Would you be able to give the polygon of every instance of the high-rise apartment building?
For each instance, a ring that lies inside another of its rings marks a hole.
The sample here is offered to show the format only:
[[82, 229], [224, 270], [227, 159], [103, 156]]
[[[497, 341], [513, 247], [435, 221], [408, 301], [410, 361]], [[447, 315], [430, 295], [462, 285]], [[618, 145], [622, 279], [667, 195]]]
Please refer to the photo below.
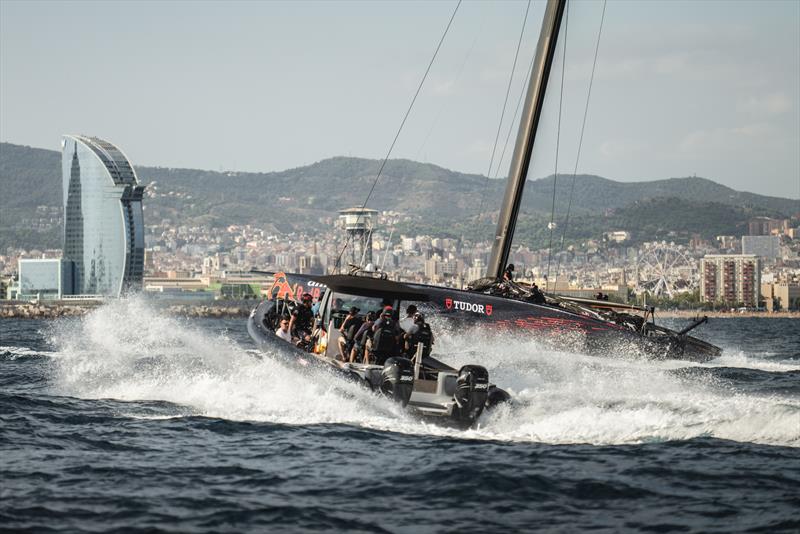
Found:
[[65, 225], [63, 258], [73, 263], [73, 290], [75, 294], [92, 294], [108, 296], [119, 296], [128, 290], [141, 288], [144, 263], [144, 231], [142, 205], [144, 186], [140, 185], [132, 165], [121, 151], [109, 142], [96, 138], [65, 134], [62, 139], [62, 167]]
[[706, 255], [701, 261], [701, 299], [705, 302], [722, 302], [728, 304], [736, 304], [741, 303], [748, 306], [757, 306], [759, 301], [760, 283], [760, 261], [757, 256], [741, 254], [739, 255]]
[[742, 254], [749, 254], [758, 256], [767, 259], [774, 259], [779, 258], [781, 254], [780, 241], [780, 237], [775, 235], [755, 235], [751, 236], [742, 236], [741, 240], [742, 246]]

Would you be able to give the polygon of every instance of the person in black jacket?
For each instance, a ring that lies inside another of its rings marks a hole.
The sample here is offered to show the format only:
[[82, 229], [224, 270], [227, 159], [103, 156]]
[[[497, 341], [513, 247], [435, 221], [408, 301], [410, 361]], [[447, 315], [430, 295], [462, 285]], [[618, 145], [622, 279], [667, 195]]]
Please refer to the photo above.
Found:
[[434, 337], [429, 324], [425, 322], [425, 318], [422, 313], [418, 312], [414, 314], [414, 322], [416, 329], [411, 333], [405, 334], [405, 356], [411, 359], [416, 355], [419, 345], [423, 344], [423, 358], [430, 354], [434, 341]]
[[363, 323], [363, 319], [358, 314], [360, 310], [356, 307], [351, 307], [347, 316], [346, 316], [338, 330], [340, 334], [338, 339], [339, 359], [346, 362], [346, 356], [352, 348], [355, 336], [359, 329]]
[[311, 310], [313, 297], [308, 293], [304, 293], [301, 297], [301, 304], [294, 309], [291, 315], [289, 326], [289, 330], [293, 337], [298, 340], [297, 344], [300, 346], [306, 346], [310, 344], [314, 316]]
[[368, 351], [372, 336], [372, 328], [375, 321], [376, 313], [370, 310], [366, 315], [365, 319], [363, 323], [356, 333], [353, 340], [353, 346], [350, 352], [350, 363], [354, 363], [361, 361], [368, 364]]
[[513, 282], [514, 274], [515, 267], [514, 264], [508, 264], [504, 272], [503, 273], [503, 279], [504, 281]]
[[369, 353], [371, 360], [374, 356], [375, 365], [383, 365], [387, 358], [396, 356], [400, 353], [401, 341], [403, 335], [403, 331], [400, 327], [398, 322], [392, 317], [392, 310], [391, 306], [386, 306], [383, 311], [379, 320], [375, 322], [373, 329], [373, 336], [372, 347]]

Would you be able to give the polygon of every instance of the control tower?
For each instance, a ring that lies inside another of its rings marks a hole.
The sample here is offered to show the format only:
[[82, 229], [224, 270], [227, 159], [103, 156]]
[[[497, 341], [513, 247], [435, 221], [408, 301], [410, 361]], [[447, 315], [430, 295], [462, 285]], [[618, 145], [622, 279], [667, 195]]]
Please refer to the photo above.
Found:
[[356, 207], [339, 210], [339, 218], [348, 234], [351, 253], [349, 263], [364, 267], [372, 263], [372, 234], [377, 218], [378, 210]]

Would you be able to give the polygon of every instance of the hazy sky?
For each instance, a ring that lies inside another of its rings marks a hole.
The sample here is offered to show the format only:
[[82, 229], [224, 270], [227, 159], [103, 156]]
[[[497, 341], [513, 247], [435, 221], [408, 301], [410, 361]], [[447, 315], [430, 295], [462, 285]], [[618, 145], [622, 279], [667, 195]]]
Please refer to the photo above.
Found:
[[[456, 2], [60, 2], [0, 0], [0, 140], [58, 150], [61, 133], [97, 135], [118, 144], [135, 164], [249, 171], [283, 170], [340, 154], [381, 159], [387, 150]], [[608, 1], [582, 156], [577, 170], [623, 181], [646, 180], [697, 174], [741, 190], [800, 198], [800, 0], [750, 2]], [[393, 155], [433, 163], [464, 172], [486, 174], [526, 4], [520, 1], [463, 3]], [[572, 172], [602, 4], [598, 1], [575, 1], [570, 5], [559, 165], [559, 172]], [[532, 174], [539, 177], [554, 172], [561, 60], [553, 70], [541, 142], [537, 147]], [[535, 45], [545, 4], [537, 0], [532, 4], [509, 106], [512, 115]], [[498, 174], [508, 172], [508, 154]], [[499, 151], [509, 126], [504, 125]]]

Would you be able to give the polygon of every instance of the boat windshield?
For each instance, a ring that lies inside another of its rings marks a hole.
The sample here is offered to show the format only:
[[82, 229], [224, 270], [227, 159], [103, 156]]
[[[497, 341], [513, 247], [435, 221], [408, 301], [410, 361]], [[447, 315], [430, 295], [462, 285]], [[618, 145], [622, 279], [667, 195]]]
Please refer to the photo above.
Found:
[[338, 328], [340, 322], [352, 307], [356, 307], [360, 310], [358, 315], [363, 316], [370, 311], [374, 311], [378, 314], [386, 304], [392, 305], [391, 301], [386, 302], [381, 297], [371, 297], [360, 295], [352, 295], [344, 293], [335, 292], [332, 297], [330, 309], [325, 321], [326, 325], [331, 318], [335, 322], [334, 327]]

